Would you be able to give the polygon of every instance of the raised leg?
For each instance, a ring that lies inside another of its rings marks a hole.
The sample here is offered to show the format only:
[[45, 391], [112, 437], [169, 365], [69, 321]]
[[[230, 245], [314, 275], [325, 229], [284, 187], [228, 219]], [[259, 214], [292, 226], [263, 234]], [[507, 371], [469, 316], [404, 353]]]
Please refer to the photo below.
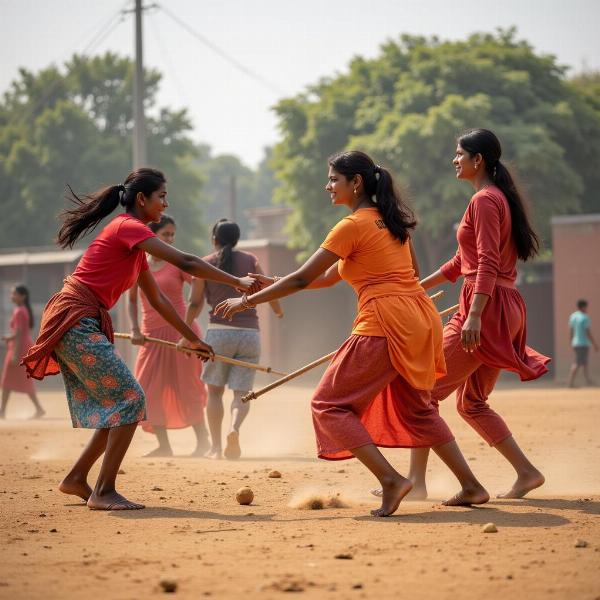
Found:
[[104, 457], [96, 485], [87, 503], [89, 508], [95, 510], [131, 510], [144, 508], [144, 505], [132, 502], [128, 500], [117, 492], [115, 488], [116, 478], [123, 459], [137, 427], [137, 423], [133, 423], [113, 428], [109, 430]]
[[221, 428], [224, 415], [223, 400], [224, 386], [219, 386], [207, 385], [208, 393], [207, 416], [211, 439], [211, 447], [206, 457], [220, 460], [222, 453]]
[[108, 428], [95, 430], [79, 458], [70, 471], [59, 485], [59, 490], [66, 494], [75, 495], [87, 502], [93, 491], [86, 481], [90, 470], [95, 463], [105, 450], [109, 432]]

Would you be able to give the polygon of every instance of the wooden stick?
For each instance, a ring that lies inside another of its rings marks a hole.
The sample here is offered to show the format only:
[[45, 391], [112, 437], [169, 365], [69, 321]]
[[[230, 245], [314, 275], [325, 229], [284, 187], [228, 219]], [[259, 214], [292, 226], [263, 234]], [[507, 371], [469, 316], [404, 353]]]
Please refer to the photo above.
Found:
[[[266, 393], [311, 370], [331, 359], [337, 351], [334, 351], [312, 362], [289, 374], [256, 391], [257, 392], [252, 391], [242, 397], [242, 402], [246, 403], [261, 396]], [[441, 317], [445, 316], [454, 312], [460, 307], [457, 304], [440, 312]]]
[[[217, 361], [233, 365], [253, 369], [259, 371], [284, 376], [288, 375], [286, 373], [275, 370], [268, 366], [263, 366], [252, 363], [216, 354], [214, 358]], [[175, 349], [178, 344], [162, 339], [144, 336], [146, 341], [169, 347]], [[113, 337], [120, 339], [131, 339], [131, 334], [123, 333], [115, 333]], [[206, 356], [204, 352], [190, 348], [183, 351], [189, 354], [196, 354]]]
[[255, 392], [252, 391], [242, 397], [242, 402], [245, 403], [262, 395], [281, 385], [330, 360], [337, 351], [337, 350], [319, 358], [312, 362], [289, 374], [262, 388]]
[[455, 312], [459, 309], [459, 304], [457, 304], [444, 310], [439, 313], [441, 318], [442, 317], [446, 316]]
[[436, 301], [442, 297], [445, 293], [445, 291], [443, 290], [441, 290], [439, 291], [431, 296], [430, 295], [431, 300], [435, 302]]

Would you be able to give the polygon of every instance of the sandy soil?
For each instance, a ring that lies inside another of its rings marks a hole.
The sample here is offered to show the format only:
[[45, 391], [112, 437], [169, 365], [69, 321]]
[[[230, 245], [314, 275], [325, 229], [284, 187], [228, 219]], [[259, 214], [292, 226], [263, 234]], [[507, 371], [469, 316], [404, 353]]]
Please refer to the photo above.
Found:
[[[494, 392], [492, 404], [507, 417], [514, 433], [547, 478], [546, 486], [521, 502], [494, 500], [479, 509], [445, 508], [438, 502], [458, 489], [452, 477], [436, 459], [430, 462], [430, 500], [404, 503], [394, 518], [376, 520], [367, 515], [378, 502], [367, 492], [376, 482], [355, 460], [331, 463], [316, 460], [309, 410], [310, 388], [288, 387], [256, 400], [242, 436], [244, 458], [236, 462], [185, 458], [195, 443], [189, 430], [173, 432], [172, 439], [177, 458], [148, 460], [141, 456], [154, 447], [153, 437], [139, 430], [125, 461], [120, 482], [121, 491], [149, 506], [142, 512], [92, 512], [74, 499], [60, 494], [55, 488], [90, 433], [71, 429], [61, 393], [41, 394], [49, 415], [42, 421], [25, 421], [31, 410], [26, 397], [13, 395], [6, 420], [0, 423], [0, 598], [78, 598], [99, 595], [112, 599], [161, 597], [161, 580], [176, 582], [178, 598], [283, 598], [287, 592], [318, 599], [387, 598], [435, 599], [456, 598], [538, 598], [599, 599], [600, 595], [600, 390], [596, 389], [567, 390], [528, 385]], [[456, 416], [452, 403], [445, 402], [442, 410], [476, 473], [492, 494], [509, 487], [514, 477], [508, 465]], [[350, 506], [342, 509], [300, 510], [290, 505], [311, 493], [340, 493]], [[249, 484], [256, 498], [250, 507], [235, 502], [235, 490]], [[407, 471], [407, 450], [386, 451], [401, 471]], [[498, 533], [482, 533], [483, 524], [495, 522]], [[282, 479], [269, 479], [270, 469], [282, 471]], [[576, 539], [587, 541], [587, 547], [575, 547]]]

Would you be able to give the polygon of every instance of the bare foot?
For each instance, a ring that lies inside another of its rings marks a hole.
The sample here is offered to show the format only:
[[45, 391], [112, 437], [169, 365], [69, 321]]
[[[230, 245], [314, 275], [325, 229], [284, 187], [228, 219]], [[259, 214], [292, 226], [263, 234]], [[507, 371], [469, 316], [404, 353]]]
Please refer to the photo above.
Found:
[[522, 498], [529, 492], [543, 485], [545, 481], [545, 479], [541, 472], [536, 470], [525, 475], [519, 475], [516, 481], [510, 490], [502, 494], [498, 494], [496, 498], [513, 499]]
[[210, 445], [207, 438], [197, 439], [197, 444], [195, 450], [188, 456], [195, 457], [202, 457], [206, 454], [210, 447]]
[[469, 506], [475, 504], [483, 504], [488, 502], [490, 498], [488, 492], [481, 486], [476, 486], [472, 488], [464, 488], [458, 493], [446, 501], [442, 502], [443, 505], [448, 506]]
[[82, 479], [75, 476], [68, 476], [59, 484], [58, 488], [62, 493], [79, 496], [82, 500], [87, 501], [92, 494], [92, 489], [88, 484], [86, 478]]
[[236, 459], [240, 458], [241, 454], [241, 448], [239, 442], [239, 432], [233, 431], [228, 434], [227, 439], [226, 446], [223, 454], [228, 460]]
[[409, 493], [412, 488], [412, 483], [407, 479], [398, 475], [387, 483], [382, 485], [382, 505], [379, 509], [370, 511], [372, 515], [378, 517], [386, 517], [391, 515], [397, 510], [402, 499]]
[[160, 457], [172, 457], [173, 455], [172, 449], [170, 447], [166, 448], [161, 446], [143, 456], [147, 458]]
[[214, 460], [220, 460], [222, 457], [222, 453], [221, 449], [215, 449], [211, 448], [208, 452], [206, 452], [204, 456], [207, 458]]
[[36, 410], [35, 414], [28, 419], [32, 420], [39, 419], [45, 416], [46, 412], [44, 409], [39, 409], [37, 410]]
[[0, 419], [4, 419], [5, 417], [5, 413], [4, 411], [0, 411]]
[[[407, 501], [419, 501], [426, 500], [428, 496], [427, 489], [424, 485], [419, 485], [413, 484], [413, 488], [411, 490], [406, 496], [404, 500]], [[382, 498], [383, 492], [382, 488], [376, 488], [371, 490], [370, 489], [370, 493], [376, 497]]]
[[145, 508], [145, 505], [136, 503], [128, 500], [124, 497], [115, 491], [113, 491], [102, 495], [98, 495], [94, 491], [87, 502], [87, 506], [92, 510], [137, 510]]

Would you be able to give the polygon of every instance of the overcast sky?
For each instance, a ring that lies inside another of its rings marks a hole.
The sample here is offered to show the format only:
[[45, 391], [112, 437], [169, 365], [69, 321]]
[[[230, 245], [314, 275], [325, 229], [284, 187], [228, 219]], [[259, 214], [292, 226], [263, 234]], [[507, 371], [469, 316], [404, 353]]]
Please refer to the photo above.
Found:
[[[537, 51], [557, 56], [560, 63], [575, 69], [600, 69], [600, 0], [302, 0], [163, 0], [159, 3], [170, 12], [154, 9], [145, 17], [145, 63], [165, 73], [159, 98], [161, 105], [188, 108], [194, 125], [193, 139], [210, 144], [216, 153], [235, 153], [253, 167], [261, 159], [264, 147], [278, 140], [277, 122], [270, 108], [281, 97], [294, 95], [319, 79], [343, 70], [354, 55], [375, 56], [381, 43], [402, 33], [436, 35], [444, 39], [461, 39], [473, 32], [516, 26], [520, 36], [530, 42]], [[111, 28], [111, 18], [132, 4], [131, 0], [0, 0], [0, 92], [5, 92], [21, 66], [37, 71], [51, 63], [61, 64], [70, 55], [90, 47], [93, 54], [110, 50], [127, 56], [133, 53], [133, 19], [127, 14]], [[246, 75], [190, 34], [173, 19], [174, 15], [257, 77]]]

